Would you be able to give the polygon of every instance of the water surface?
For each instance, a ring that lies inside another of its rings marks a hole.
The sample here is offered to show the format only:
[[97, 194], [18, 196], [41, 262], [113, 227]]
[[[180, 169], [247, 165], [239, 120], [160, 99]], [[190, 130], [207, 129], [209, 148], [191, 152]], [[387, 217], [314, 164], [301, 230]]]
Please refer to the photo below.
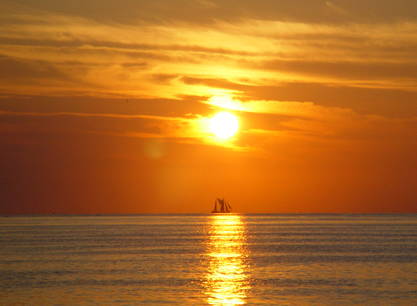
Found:
[[372, 305], [417, 305], [417, 215], [229, 215], [155, 215], [121, 216], [0, 217], [0, 305], [18, 304], [37, 305], [64, 304], [127, 304], [236, 305], [240, 304], [261, 305], [281, 304], [286, 305], [336, 304], [347, 305], [365, 304]]

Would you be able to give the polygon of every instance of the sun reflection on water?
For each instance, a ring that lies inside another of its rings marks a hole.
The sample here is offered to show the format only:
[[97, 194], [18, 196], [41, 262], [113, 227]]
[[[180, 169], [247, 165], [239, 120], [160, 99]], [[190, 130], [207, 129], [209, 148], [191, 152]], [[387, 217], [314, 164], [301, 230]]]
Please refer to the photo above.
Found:
[[240, 305], [246, 303], [246, 292], [249, 288], [247, 277], [247, 267], [245, 263], [246, 253], [244, 246], [245, 242], [245, 228], [240, 216], [236, 215], [213, 215], [210, 219], [210, 236], [208, 246], [208, 254], [210, 259], [208, 272], [206, 278], [206, 293], [208, 297], [208, 303], [214, 305]]

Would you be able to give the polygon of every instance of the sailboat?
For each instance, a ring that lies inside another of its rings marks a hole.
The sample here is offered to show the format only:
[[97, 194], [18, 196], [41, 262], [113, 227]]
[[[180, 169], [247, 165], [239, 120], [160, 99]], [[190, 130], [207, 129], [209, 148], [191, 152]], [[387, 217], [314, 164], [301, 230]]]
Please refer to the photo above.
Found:
[[232, 208], [229, 203], [224, 200], [226, 199], [217, 198], [215, 201], [214, 206], [214, 210], [213, 208], [212, 213], [230, 213]]

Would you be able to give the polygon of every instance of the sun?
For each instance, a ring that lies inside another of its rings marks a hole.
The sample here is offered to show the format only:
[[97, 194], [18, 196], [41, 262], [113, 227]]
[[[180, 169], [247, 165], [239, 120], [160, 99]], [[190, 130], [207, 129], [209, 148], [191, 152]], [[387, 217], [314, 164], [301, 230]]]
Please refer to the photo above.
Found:
[[236, 116], [229, 112], [219, 112], [209, 119], [209, 129], [218, 139], [226, 140], [234, 136], [238, 132], [239, 128], [239, 120]]

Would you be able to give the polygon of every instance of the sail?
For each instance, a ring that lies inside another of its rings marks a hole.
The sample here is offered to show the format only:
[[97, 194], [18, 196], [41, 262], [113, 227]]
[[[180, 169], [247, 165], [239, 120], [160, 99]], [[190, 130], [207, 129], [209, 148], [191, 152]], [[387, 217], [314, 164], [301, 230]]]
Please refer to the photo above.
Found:
[[230, 212], [231, 211], [231, 207], [229, 203], [227, 202], [225, 202], [226, 210], [226, 212]]
[[216, 198], [216, 199], [214, 203], [214, 208], [212, 211], [212, 213], [230, 213], [232, 208], [231, 207], [229, 203], [223, 198]]
[[218, 199], [216, 199], [214, 203], [214, 208], [212, 212], [213, 213], [217, 213], [218, 212], [217, 209], [217, 203]]

